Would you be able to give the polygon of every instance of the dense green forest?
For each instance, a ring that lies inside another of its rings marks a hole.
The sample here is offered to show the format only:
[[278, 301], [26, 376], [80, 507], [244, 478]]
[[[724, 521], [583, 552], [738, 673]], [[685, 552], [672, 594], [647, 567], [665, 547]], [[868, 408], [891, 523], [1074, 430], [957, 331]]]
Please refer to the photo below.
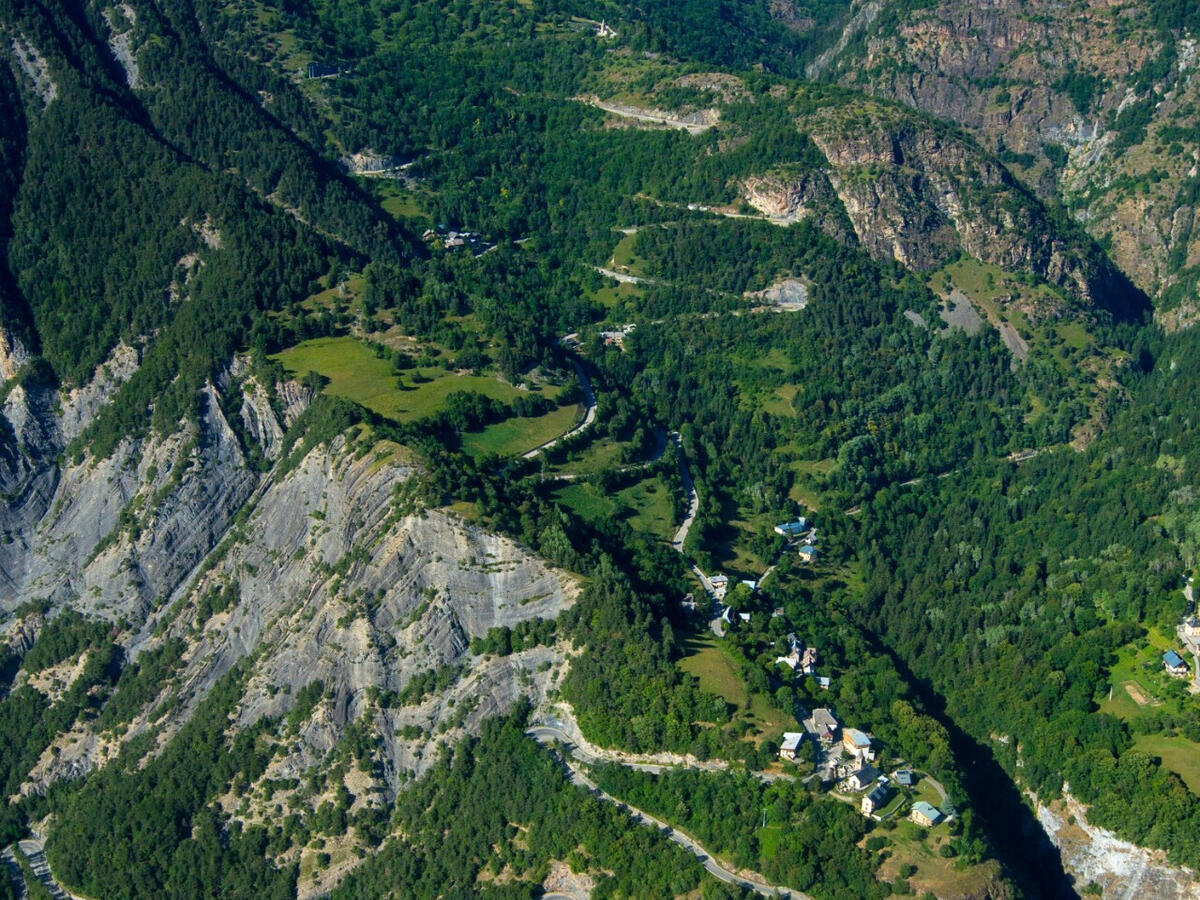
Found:
[[[800, 781], [764, 782], [748, 772], [778, 768], [779, 731], [818, 705], [873, 733], [885, 758], [935, 776], [955, 811], [941, 848], [962, 870], [995, 856], [1020, 893], [1049, 897], [1066, 884], [1021, 792], [1050, 802], [1070, 787], [1096, 825], [1200, 867], [1200, 802], [1142, 738], [1200, 739], [1200, 705], [1167, 683], [1165, 709], [1129, 712], [1111, 701], [1116, 669], [1173, 635], [1200, 543], [1195, 507], [1200, 462], [1192, 411], [1200, 377], [1193, 331], [1165, 336], [1143, 318], [1140, 299], [1075, 223], [1010, 183], [984, 195], [1100, 274], [1094, 303], [1019, 266], [1010, 283], [1056, 302], [1054, 317], [1020, 319], [1028, 357], [1020, 361], [994, 328], [949, 328], [941, 320], [951, 264], [923, 273], [869, 255], [833, 193], [813, 201], [809, 217], [783, 228], [743, 205], [742, 179], [769, 171], [816, 177], [830, 162], [798, 122], [822, 112], [860, 128], [849, 92], [794, 81], [840, 27], [847, 3], [794, 4], [790, 28], [764, 3], [384, 2], [134, 2], [139, 86], [107, 47], [111, 10], [0, 0], [0, 17], [44, 53], [56, 96], [44, 104], [28, 81], [0, 68], [0, 324], [38, 357], [24, 377], [68, 390], [84, 384], [122, 341], [136, 349], [138, 368], [61, 456], [100, 461], [127, 439], [169, 435], [204, 412], [199, 390], [216, 381], [226, 413], [239, 409], [243, 382], [223, 380], [238, 353], [279, 413], [286, 353], [317, 337], [350, 341], [400, 396], [453, 373], [510, 389], [509, 399], [458, 389], [408, 417], [358, 403], [315, 368], [293, 374], [312, 401], [289, 422], [273, 464], [231, 413], [231, 429], [256, 476], [285, 479], [313, 449], [355, 428], [356, 440], [389, 441], [418, 457], [421, 474], [393, 498], [395, 516], [448, 507], [581, 578], [579, 596], [559, 619], [496, 628], [469, 645], [476, 656], [505, 658], [533, 648], [570, 647], [570, 668], [554, 698], [569, 701], [587, 738], [601, 747], [728, 761], [729, 772], [651, 775], [614, 765], [594, 769], [603, 789], [690, 832], [726, 859], [821, 898], [884, 897], [885, 826]], [[177, 692], [193, 636], [241, 601], [233, 579], [199, 597], [190, 631], [129, 659], [122, 644], [143, 628], [41, 604], [17, 610], [41, 628], [28, 648], [0, 647], [0, 787], [14, 797], [57, 736], [79, 725], [119, 736], [171, 685], [150, 723], [188, 702], [186, 722], [164, 741], [149, 723], [106, 765], [0, 809], [0, 843], [52, 814], [47, 852], [57, 876], [86, 895], [108, 897], [293, 896], [304, 865], [331, 866], [334, 845], [357, 858], [332, 896], [538, 896], [552, 862], [595, 877], [594, 897], [736, 896], [675, 845], [567, 781], [557, 758], [523, 734], [533, 712], [523, 705], [442, 754], [426, 774], [367, 804], [338, 780], [356, 763], [369, 771], [382, 751], [374, 713], [416, 705], [453, 685], [465, 667], [421, 668], [399, 690], [377, 691], [331, 753], [341, 770], [302, 775], [322, 801], [249, 825], [240, 801], [276, 786], [267, 772], [327, 692], [320, 681], [295, 685], [291, 714], [231, 729], [257, 650], [199, 699]], [[708, 689], [681, 664], [709, 634], [706, 609], [691, 615], [678, 598], [699, 590], [687, 567], [772, 580], [729, 596], [749, 620], [718, 640], [742, 702]], [[596, 425], [535, 460], [469, 447], [492, 427], [571, 409], [585, 394], [579, 368], [598, 397]], [[721, 128], [629, 128], [579, 98], [608, 89], [647, 104], [718, 109]], [[665, 523], [658, 534], [640, 517], [581, 513], [564, 487], [604, 500], [660, 484]], [[819, 565], [805, 565], [771, 526], [803, 510], [820, 521]], [[790, 631], [820, 648], [827, 689], [778, 667]], [[404, 165], [403, 175], [353, 177], [335, 159], [367, 148]], [[804, 282], [803, 309], [767, 310], [759, 292], [786, 277]], [[685, 465], [701, 504], [681, 555], [668, 542], [686, 509]], [[742, 95], [679, 83], [716, 67], [736, 70]], [[1153, 13], [1165, 29], [1194, 25], [1183, 6], [1159, 2]], [[450, 228], [481, 234], [487, 251], [444, 249]], [[79, 662], [71, 682], [50, 691], [46, 672]], [[598, 40], [592, 20], [606, 14], [621, 43]], [[308, 61], [335, 67], [328, 78], [296, 76]], [[137, 526], [131, 511], [98, 554]], [[185, 606], [151, 609], [160, 630]], [[26, 452], [0, 432], [4, 459]], [[956, 129], [912, 119], [948, 141]], [[600, 332], [630, 323], [619, 343]]]

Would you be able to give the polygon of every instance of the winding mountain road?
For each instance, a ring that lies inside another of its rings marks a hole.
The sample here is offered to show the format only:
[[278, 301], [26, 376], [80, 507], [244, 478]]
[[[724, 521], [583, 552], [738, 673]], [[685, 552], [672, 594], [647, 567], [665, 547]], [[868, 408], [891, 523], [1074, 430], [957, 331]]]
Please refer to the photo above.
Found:
[[[727, 868], [693, 837], [661, 820], [603, 791], [576, 766], [574, 761], [595, 762], [596, 758], [565, 738], [565, 733], [553, 726], [544, 725], [528, 728], [527, 733], [543, 744], [550, 745], [562, 741], [566, 755], [557, 754], [567, 771], [571, 783], [606, 801], [626, 810], [635, 821], [658, 829], [670, 840], [692, 853], [710, 874], [723, 882], [751, 890], [764, 897], [785, 898], [792, 900], [812, 900], [808, 895], [783, 886], [771, 885], [756, 873], [741, 872]], [[642, 765], [626, 764], [647, 771], [662, 771], [666, 766], [654, 764]]]
[[596, 420], [597, 410], [595, 395], [589, 380], [579, 362], [573, 359], [572, 363], [575, 368], [585, 395], [585, 414], [583, 420], [570, 430], [522, 454], [522, 459], [531, 459], [556, 446], [561, 442], [591, 427]]
[[55, 900], [88, 900], [70, 892], [56, 881], [46, 859], [43, 845], [40, 839], [35, 837], [28, 837], [17, 842], [17, 847], [27, 860], [34, 874], [42, 885]]

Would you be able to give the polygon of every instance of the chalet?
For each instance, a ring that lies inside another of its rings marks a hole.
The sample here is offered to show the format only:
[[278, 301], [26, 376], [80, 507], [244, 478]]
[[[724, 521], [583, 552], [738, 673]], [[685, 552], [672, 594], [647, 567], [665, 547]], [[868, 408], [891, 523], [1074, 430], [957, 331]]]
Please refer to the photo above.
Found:
[[723, 600], [728, 588], [728, 577], [721, 574], [717, 574], [710, 577], [709, 581], [714, 597], [719, 600]]
[[804, 734], [799, 732], [784, 732], [783, 739], [779, 752], [780, 757], [787, 760], [794, 760], [798, 749], [803, 741]]
[[804, 562], [808, 563], [812, 563], [816, 561], [818, 555], [817, 550], [815, 547], [809, 544], [805, 544], [798, 551], [800, 559]]
[[817, 661], [817, 648], [810, 647], [805, 649], [800, 662], [801, 669], [804, 674], [812, 674], [815, 665]]
[[775, 533], [788, 538], [792, 538], [797, 537], [808, 530], [808, 523], [805, 517], [798, 517], [795, 521], [779, 524], [774, 526]]
[[1200, 638], [1200, 617], [1192, 616], [1183, 621], [1183, 632], [1186, 637], [1193, 638]]
[[1186, 677], [1188, 672], [1188, 668], [1186, 663], [1175, 650], [1169, 650], [1164, 653], [1162, 658], [1164, 666], [1167, 672], [1176, 677]]
[[868, 765], [863, 765], [858, 769], [851, 773], [847, 780], [847, 783], [851, 790], [858, 791], [866, 790], [870, 786], [878, 781], [881, 773], [878, 769]]
[[899, 769], [892, 773], [892, 778], [897, 784], [903, 787], [911, 787], [917, 782], [917, 775], [910, 769]]
[[874, 760], [875, 756], [869, 736], [863, 732], [852, 728], [848, 728], [843, 730], [843, 745], [847, 751], [860, 760]]
[[861, 810], [864, 815], [871, 815], [887, 803], [892, 791], [884, 784], [877, 784], [874, 788], [863, 797], [861, 803]]
[[911, 821], [924, 827], [930, 827], [938, 823], [942, 817], [942, 813], [936, 808], [930, 804], [924, 801], [919, 801], [913, 805], [909, 818]]
[[822, 690], [826, 690], [830, 689], [832, 682], [832, 678], [825, 676], [815, 676], [815, 679], [818, 685]]
[[825, 708], [819, 708], [814, 710], [812, 717], [804, 721], [805, 730], [813, 734], [823, 743], [830, 743], [834, 741], [839, 724], [829, 709]]

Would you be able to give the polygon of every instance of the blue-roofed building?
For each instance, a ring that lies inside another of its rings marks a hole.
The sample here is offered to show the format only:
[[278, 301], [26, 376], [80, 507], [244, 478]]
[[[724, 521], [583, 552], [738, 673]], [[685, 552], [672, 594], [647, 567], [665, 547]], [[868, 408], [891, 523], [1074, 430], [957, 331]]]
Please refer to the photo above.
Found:
[[913, 804], [909, 819], [917, 824], [925, 827], [929, 827], [934, 825], [941, 820], [942, 814], [940, 810], [925, 801], [919, 801]]
[[799, 549], [799, 555], [802, 560], [809, 563], [815, 562], [817, 558], [817, 550], [814, 546], [806, 544]]
[[808, 530], [808, 523], [806, 517], [798, 517], [796, 520], [774, 526], [774, 531], [778, 534], [790, 538], [796, 537], [802, 534]]
[[1164, 667], [1171, 675], [1178, 677], [1186, 677], [1188, 670], [1186, 663], [1175, 650], [1168, 650], [1162, 655]]

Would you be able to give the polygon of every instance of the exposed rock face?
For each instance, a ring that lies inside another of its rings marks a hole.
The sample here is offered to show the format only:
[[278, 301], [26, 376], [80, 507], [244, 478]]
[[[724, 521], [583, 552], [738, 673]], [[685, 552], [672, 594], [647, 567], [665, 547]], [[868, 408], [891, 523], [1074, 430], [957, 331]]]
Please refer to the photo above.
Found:
[[[290, 711], [300, 688], [321, 680], [325, 697], [300, 724], [297, 740], [278, 756], [268, 777], [301, 772], [324, 761], [352, 721], [374, 733], [380, 750], [378, 791], [392, 794], [411, 773], [423, 771], [435, 760], [436, 734], [453, 741], [524, 696], [539, 700], [560, 672], [563, 651], [537, 647], [499, 660], [473, 657], [469, 642], [496, 626], [555, 616], [575, 599], [576, 585], [510, 541], [461, 522], [441, 511], [398, 507], [396, 488], [417, 475], [418, 465], [405, 448], [359, 436], [357, 445], [342, 437], [314, 449], [290, 471], [260, 473], [247, 463], [251, 441], [268, 461], [280, 458], [286, 418], [296, 419], [310, 395], [295, 382], [276, 386], [274, 401], [250, 373], [247, 360], [235, 360], [220, 383], [203, 392], [199, 421], [170, 436], [124, 440], [110, 458], [63, 465], [60, 452], [137, 366], [137, 352], [121, 347], [90, 384], [67, 394], [33, 383], [12, 387], [3, 405], [3, 425], [12, 437], [0, 443], [0, 490], [17, 499], [0, 508], [0, 618], [28, 599], [44, 599], [127, 624], [118, 639], [130, 658], [177, 638], [186, 648], [177, 673], [119, 737], [84, 720], [47, 750], [22, 789], [37, 792], [58, 777], [73, 777], [112, 758], [125, 740], [152, 729], [164, 739], [180, 727], [220, 677], [252, 653], [256, 656], [235, 721], [242, 726]], [[36, 616], [5, 624], [4, 642], [28, 647], [42, 621]], [[412, 694], [402, 704], [378, 699], [399, 696], [415, 675], [444, 672], [438, 688]], [[214, 611], [205, 599], [233, 585], [230, 607]], [[169, 693], [177, 698], [164, 719], [149, 716]]]
[[1064, 801], [1057, 801], [1049, 806], [1037, 803], [1038, 820], [1052, 841], [1061, 851], [1064, 863], [1080, 885], [1095, 883], [1102, 889], [1102, 898], [1152, 897], [1173, 900], [1185, 898], [1200, 898], [1200, 881], [1190, 869], [1169, 864], [1162, 851], [1149, 851], [1118, 838], [1110, 832], [1089, 824], [1086, 819], [1087, 808], [1068, 793]]
[[796, 221], [811, 215], [814, 210], [840, 207], [845, 216], [823, 215], [822, 225], [847, 222], [854, 238], [876, 258], [894, 259], [917, 271], [932, 269], [962, 253], [1009, 270], [1031, 272], [1090, 302], [1110, 305], [1111, 275], [1102, 258], [1087, 255], [1086, 238], [1073, 244], [1053, 235], [1042, 204], [1015, 182], [994, 157], [948, 129], [917, 121], [893, 107], [865, 104], [850, 117], [839, 107], [804, 116], [799, 123], [829, 163], [825, 172], [773, 173], [744, 182], [746, 200], [768, 215], [783, 221]]
[[744, 196], [748, 203], [760, 212], [777, 222], [787, 224], [802, 221], [813, 216], [819, 216], [822, 223], [831, 218], [828, 214], [830, 210], [838, 205], [838, 198], [833, 185], [824, 173], [816, 172], [789, 173], [785, 172], [775, 172], [746, 179], [743, 185]]
[[22, 367], [30, 361], [30, 355], [22, 343], [11, 335], [6, 329], [0, 326], [0, 385], [16, 376]]
[[[998, 0], [984, 4], [942, 0], [932, 6], [881, 9], [878, 0], [858, 0], [838, 43], [811, 65], [809, 74], [865, 89], [969, 129], [993, 149], [1040, 195], [1064, 200], [1097, 239], [1110, 242], [1113, 259], [1141, 289], [1153, 294], [1176, 283], [1182, 269], [1200, 262], [1200, 236], [1193, 235], [1194, 202], [1178, 188], [1194, 177], [1198, 155], [1195, 102], [1200, 96], [1194, 38], [1172, 35], [1167, 45], [1140, 2], [1114, 0], [1101, 4], [1065, 4], [1044, 0]], [[1129, 123], [1142, 118], [1144, 129]]]
[[58, 88], [50, 74], [48, 63], [38, 50], [34, 43], [26, 39], [23, 35], [18, 34], [11, 37], [12, 58], [16, 60], [18, 71], [27, 79], [26, 83], [40, 99], [43, 109], [58, 96]]

